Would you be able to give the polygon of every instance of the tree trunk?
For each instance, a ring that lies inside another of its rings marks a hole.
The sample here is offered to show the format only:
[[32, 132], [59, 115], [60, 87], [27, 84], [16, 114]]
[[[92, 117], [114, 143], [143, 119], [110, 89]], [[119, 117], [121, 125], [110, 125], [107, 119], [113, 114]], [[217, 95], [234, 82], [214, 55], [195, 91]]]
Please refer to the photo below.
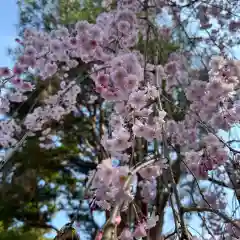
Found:
[[[170, 192], [165, 192], [163, 191], [166, 186], [173, 181], [171, 180], [170, 176], [171, 176], [168, 169], [164, 171], [162, 177], [157, 181], [160, 181], [161, 185], [158, 190], [156, 200], [157, 201], [156, 206], [156, 213], [159, 217], [159, 221], [157, 222], [156, 226], [151, 229], [150, 228], [149, 240], [160, 240], [163, 226], [164, 218], [164, 211], [170, 195]], [[180, 176], [181, 172], [180, 166], [181, 162], [181, 157], [179, 156], [177, 160], [172, 164], [172, 168], [175, 182], [178, 183], [179, 181]]]

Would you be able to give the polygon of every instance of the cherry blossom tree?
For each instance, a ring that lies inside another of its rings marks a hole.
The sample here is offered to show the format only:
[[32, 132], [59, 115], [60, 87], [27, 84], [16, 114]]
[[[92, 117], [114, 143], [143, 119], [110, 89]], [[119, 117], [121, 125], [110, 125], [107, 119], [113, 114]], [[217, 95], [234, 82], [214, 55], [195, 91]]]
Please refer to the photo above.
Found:
[[[26, 72], [30, 71], [46, 86], [51, 85], [51, 80], [55, 77], [60, 80], [54, 82], [56, 90], [37, 106], [33, 105], [24, 119], [16, 117], [1, 122], [1, 134], [0, 143], [3, 148], [15, 147], [13, 151], [5, 158], [5, 163], [19, 149], [26, 138], [39, 137], [39, 145], [43, 151], [56, 147], [51, 136], [58, 135], [52, 124], [62, 124], [64, 117], [70, 114], [77, 114], [82, 107], [79, 103], [79, 95], [91, 102], [102, 100], [105, 108], [111, 113], [106, 130], [102, 129], [103, 133], [94, 151], [101, 153], [97, 167], [89, 175], [85, 187], [85, 196], [92, 210], [97, 206], [106, 212], [107, 222], [97, 234], [96, 239], [111, 240], [116, 239], [127, 240], [143, 238], [155, 240], [162, 239], [238, 239], [240, 235], [240, 226], [238, 217], [239, 193], [239, 150], [233, 145], [237, 139], [227, 142], [217, 134], [220, 130], [229, 131], [234, 125], [239, 124], [239, 103], [238, 99], [240, 71], [240, 61], [230, 56], [229, 47], [238, 43], [239, 19], [237, 12], [240, 1], [217, 1], [213, 2], [193, 1], [130, 1], [120, 0], [115, 2], [109, 1], [104, 2], [105, 11], [98, 15], [94, 24], [84, 21], [77, 22], [74, 29], [62, 27], [48, 33], [29, 29], [24, 32], [23, 39], [18, 42], [24, 50], [12, 70], [1, 68], [2, 81], [11, 83], [13, 88], [2, 100], [1, 110], [7, 114], [11, 102], [25, 102], [39, 85], [30, 83], [24, 77]], [[176, 27], [181, 28], [188, 43], [192, 38], [185, 28], [185, 8], [192, 13], [191, 17], [199, 20], [200, 31], [207, 31], [207, 36], [197, 36], [198, 43], [187, 51], [185, 44], [180, 50], [167, 55], [162, 43], [170, 41]], [[200, 56], [202, 63], [207, 70], [207, 74], [202, 80], [198, 69], [192, 67], [195, 56]], [[162, 26], [156, 21], [156, 17], [163, 16], [166, 11], [172, 18], [174, 25], [170, 27]], [[88, 72], [87, 76], [76, 76], [73, 81], [70, 72], [81, 63]], [[90, 84], [94, 84], [94, 91], [85, 95], [81, 85], [86, 78], [91, 78]], [[230, 215], [226, 189], [230, 189], [234, 194], [235, 203], [229, 207], [234, 212]], [[207, 43], [211, 51], [214, 43], [218, 48], [214, 55], [201, 50], [205, 48]], [[61, 238], [65, 233], [66, 227], [59, 232], [56, 238]], [[76, 219], [65, 226], [70, 230]], [[199, 222], [202, 232], [196, 230]], [[167, 232], [164, 225], [170, 225]], [[96, 134], [101, 130], [96, 126]], [[231, 31], [231, 37], [225, 34]], [[76, 133], [82, 129], [76, 129]]]

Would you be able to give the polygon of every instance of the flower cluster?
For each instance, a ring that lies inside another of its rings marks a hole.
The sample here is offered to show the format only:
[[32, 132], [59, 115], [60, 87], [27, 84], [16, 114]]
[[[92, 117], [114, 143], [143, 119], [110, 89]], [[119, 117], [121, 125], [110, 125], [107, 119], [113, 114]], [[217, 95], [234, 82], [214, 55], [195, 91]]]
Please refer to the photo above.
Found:
[[205, 178], [207, 178], [208, 174], [208, 170], [209, 171], [216, 169], [218, 166], [222, 165], [226, 162], [228, 158], [228, 154], [226, 150], [224, 148], [224, 144], [219, 141], [217, 137], [212, 134], [209, 134], [203, 138], [202, 141], [202, 149], [199, 151], [193, 151], [193, 150], [185, 153], [186, 160], [185, 160], [187, 165], [192, 173], [194, 173], [196, 177]]
[[132, 201], [133, 197], [129, 191], [124, 191], [123, 187], [128, 177], [129, 173], [129, 169], [127, 166], [113, 167], [112, 164], [112, 159], [104, 159], [98, 167], [91, 184], [91, 189], [94, 190], [93, 195], [94, 196], [92, 200], [91, 207], [92, 207], [96, 204], [102, 208], [107, 210], [111, 210], [111, 204], [116, 204], [118, 203], [123, 204], [124, 201]]

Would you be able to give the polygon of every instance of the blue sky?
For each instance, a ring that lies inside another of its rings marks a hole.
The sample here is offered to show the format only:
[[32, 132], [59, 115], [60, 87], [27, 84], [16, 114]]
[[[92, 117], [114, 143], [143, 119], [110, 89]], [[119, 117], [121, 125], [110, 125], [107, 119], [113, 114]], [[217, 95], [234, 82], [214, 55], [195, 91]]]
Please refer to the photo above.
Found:
[[14, 40], [16, 37], [16, 29], [15, 25], [17, 24], [18, 18], [16, 0], [1, 0], [0, 3], [0, 66], [7, 66], [12, 65], [10, 57], [7, 56], [7, 47], [15, 46], [14, 45]]

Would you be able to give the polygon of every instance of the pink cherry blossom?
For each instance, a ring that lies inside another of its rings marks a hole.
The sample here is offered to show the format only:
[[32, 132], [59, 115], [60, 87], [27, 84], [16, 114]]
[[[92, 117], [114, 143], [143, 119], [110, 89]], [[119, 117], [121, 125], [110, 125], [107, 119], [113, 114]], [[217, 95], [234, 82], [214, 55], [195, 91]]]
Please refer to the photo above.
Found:
[[120, 236], [120, 240], [133, 240], [133, 235], [131, 231], [130, 232], [129, 228], [125, 228], [125, 230], [124, 228]]
[[135, 230], [133, 234], [135, 238], [141, 238], [147, 236], [147, 233], [145, 228], [145, 224], [141, 223], [137, 225]]

